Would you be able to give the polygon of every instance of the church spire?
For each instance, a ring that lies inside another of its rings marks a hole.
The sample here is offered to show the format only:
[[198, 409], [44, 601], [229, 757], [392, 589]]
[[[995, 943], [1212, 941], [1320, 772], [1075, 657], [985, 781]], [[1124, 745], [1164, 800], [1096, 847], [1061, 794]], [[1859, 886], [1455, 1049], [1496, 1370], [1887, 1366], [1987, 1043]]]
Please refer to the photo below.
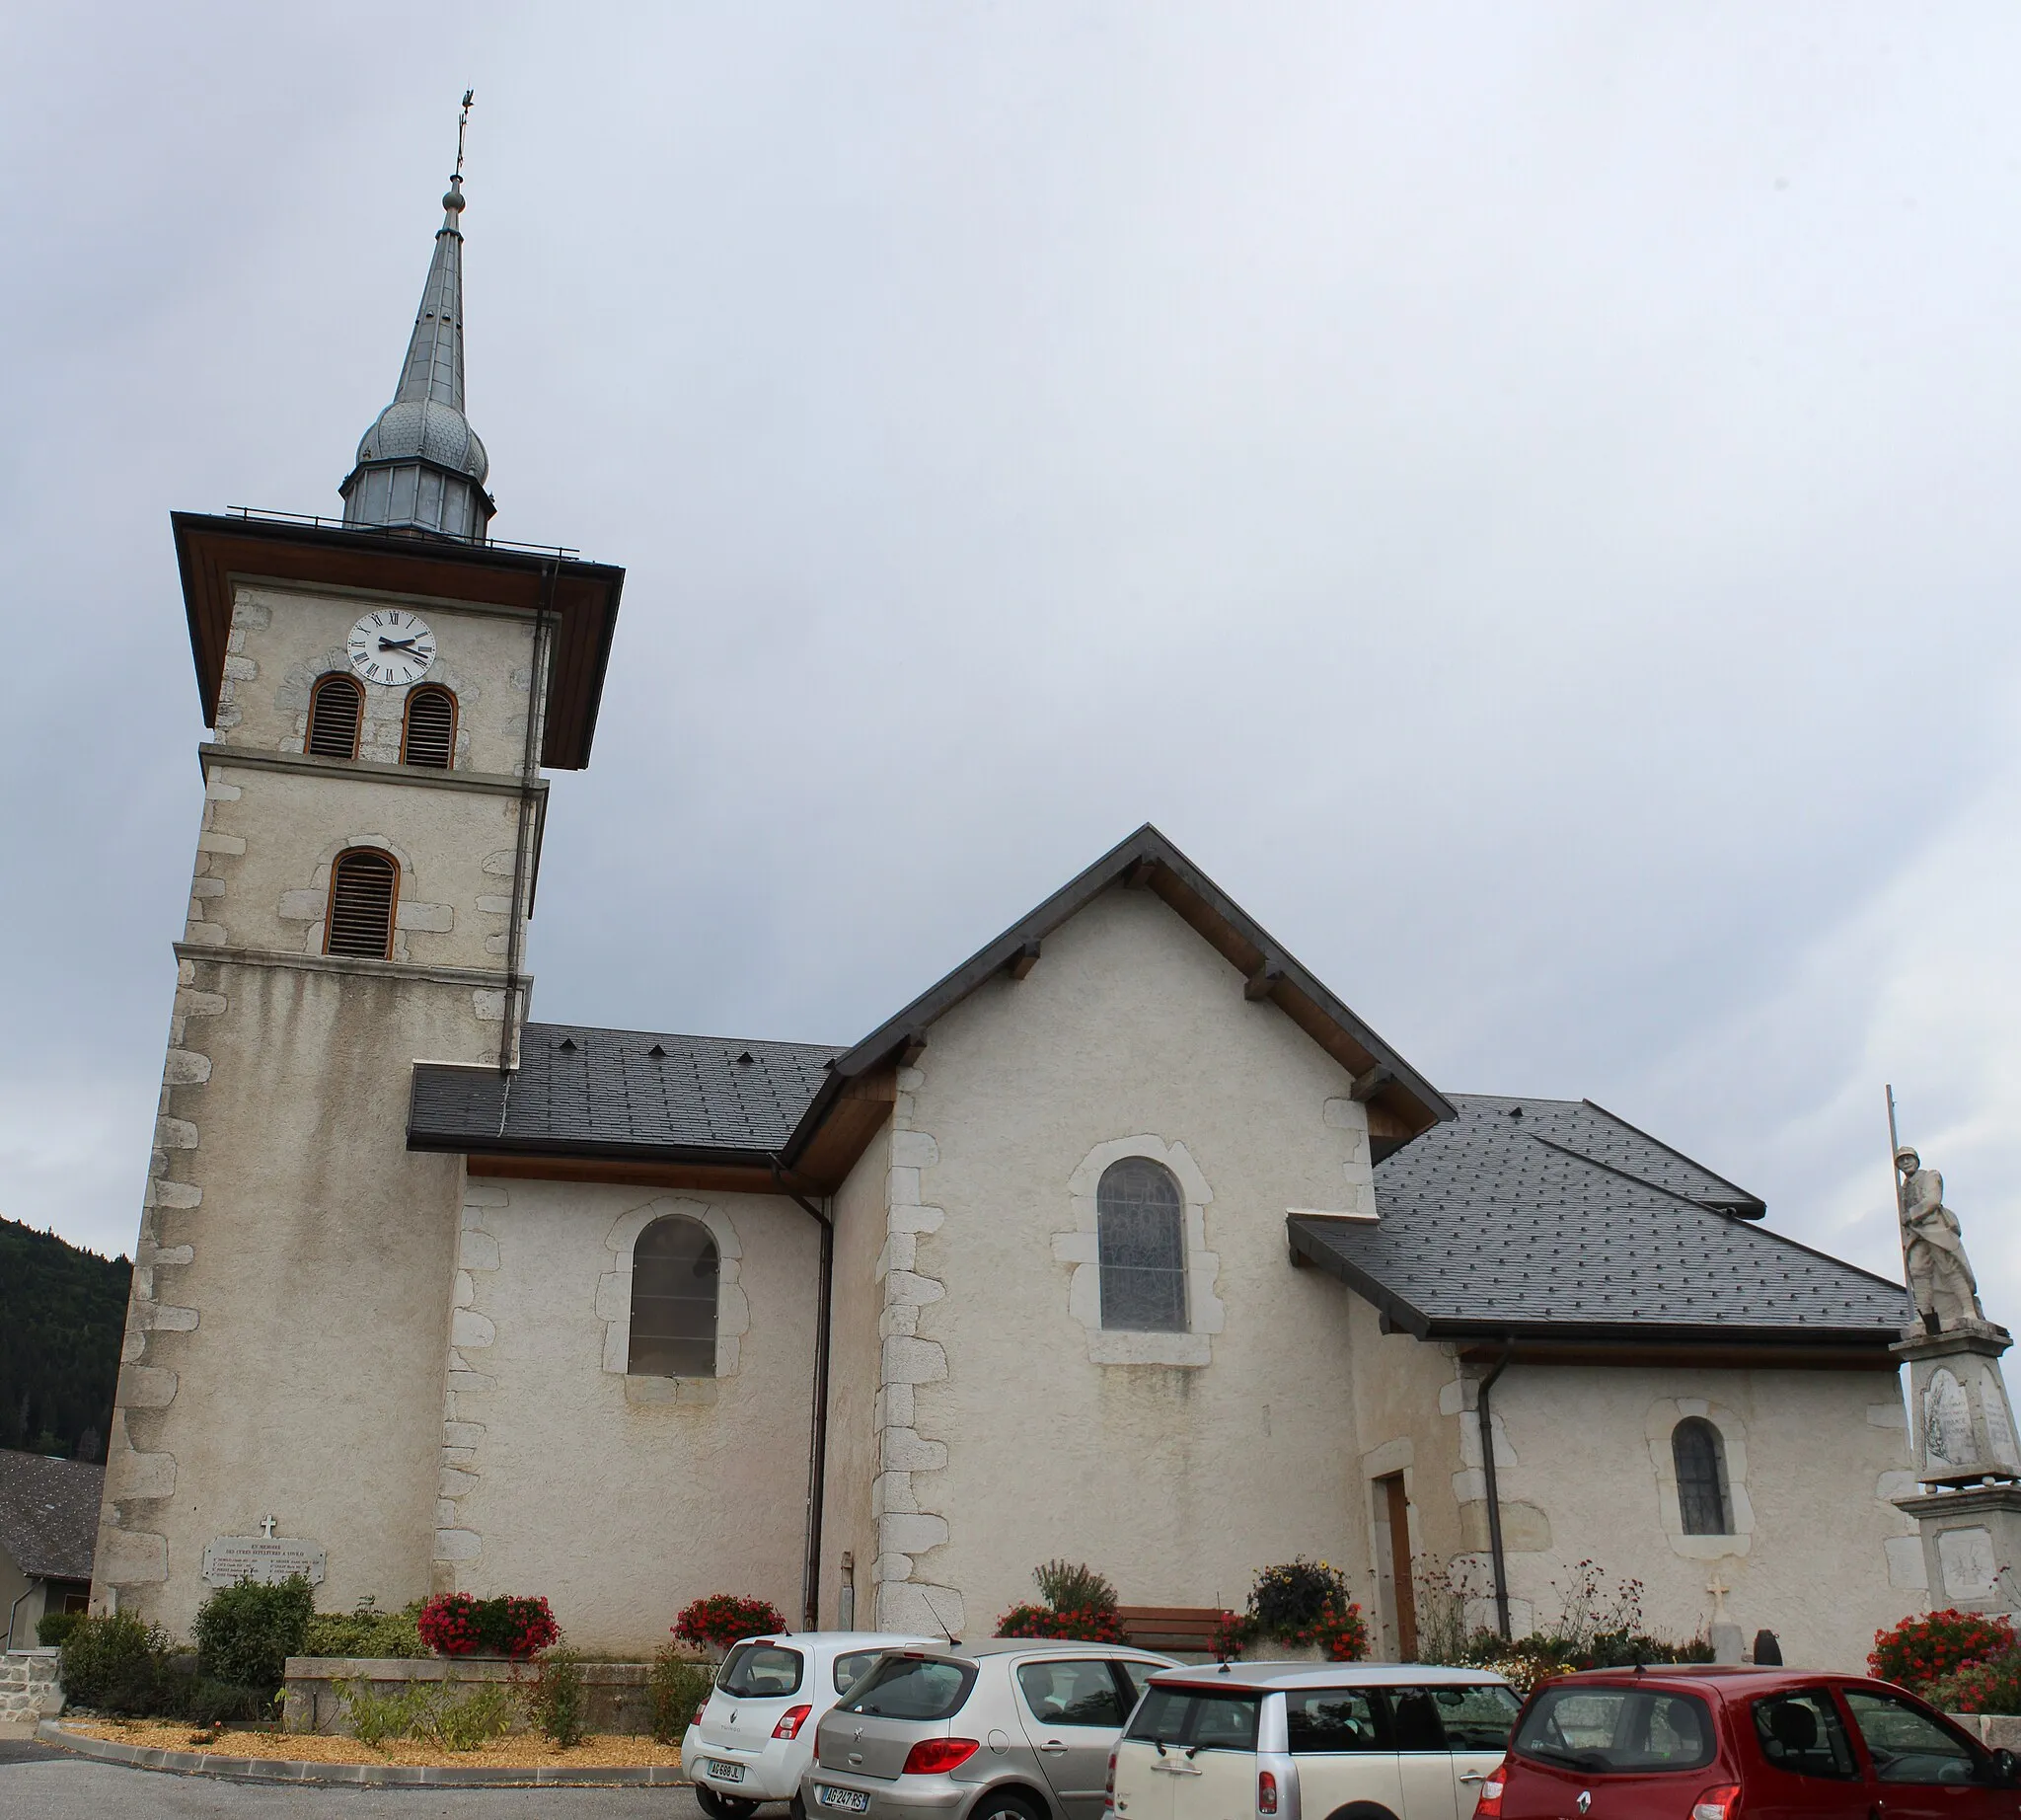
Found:
[[460, 119], [457, 165], [443, 201], [444, 212], [395, 397], [360, 439], [354, 467], [340, 488], [346, 524], [483, 540], [494, 506], [484, 486], [488, 470], [487, 454], [465, 417], [461, 228], [463, 140], [473, 94], [467, 91]]

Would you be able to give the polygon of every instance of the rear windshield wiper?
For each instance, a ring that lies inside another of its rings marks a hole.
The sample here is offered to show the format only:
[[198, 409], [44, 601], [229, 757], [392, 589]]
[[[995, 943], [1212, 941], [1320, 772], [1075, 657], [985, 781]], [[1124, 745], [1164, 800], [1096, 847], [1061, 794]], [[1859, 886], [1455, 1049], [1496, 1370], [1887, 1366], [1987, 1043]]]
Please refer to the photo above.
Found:
[[1597, 1751], [1559, 1750], [1543, 1744], [1529, 1743], [1517, 1747], [1521, 1753], [1560, 1763], [1573, 1768], [1591, 1772], [1608, 1770], [1611, 1766], [1605, 1754]]

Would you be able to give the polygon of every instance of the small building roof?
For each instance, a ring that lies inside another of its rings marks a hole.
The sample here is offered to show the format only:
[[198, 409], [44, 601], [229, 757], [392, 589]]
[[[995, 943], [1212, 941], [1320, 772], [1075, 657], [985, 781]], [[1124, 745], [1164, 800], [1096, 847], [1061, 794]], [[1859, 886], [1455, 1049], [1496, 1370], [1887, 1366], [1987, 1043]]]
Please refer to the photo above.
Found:
[[99, 1464], [0, 1449], [0, 1548], [27, 1577], [90, 1581], [92, 1575], [105, 1471]]
[[1759, 1200], [1591, 1103], [1453, 1095], [1460, 1116], [1376, 1167], [1377, 1222], [1292, 1213], [1287, 1219], [1294, 1257], [1336, 1275], [1380, 1309], [1390, 1327], [1424, 1337], [1825, 1345], [1882, 1350], [1899, 1336], [1909, 1311], [1904, 1287], [1736, 1217]]
[[714, 1162], [761, 1161], [781, 1151], [841, 1050], [831, 1046], [530, 1023], [522, 1029], [518, 1069], [507, 1075], [490, 1066], [416, 1065], [408, 1126], [411, 1149], [648, 1159], [682, 1156]]

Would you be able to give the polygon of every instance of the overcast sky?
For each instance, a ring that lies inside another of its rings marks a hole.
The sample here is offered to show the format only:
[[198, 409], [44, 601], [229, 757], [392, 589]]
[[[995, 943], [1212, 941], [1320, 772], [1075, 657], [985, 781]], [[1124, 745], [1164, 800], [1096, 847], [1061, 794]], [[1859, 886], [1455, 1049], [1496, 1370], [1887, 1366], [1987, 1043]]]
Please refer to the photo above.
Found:
[[3, 704], [16, 781], [0, 799], [0, 1211], [105, 1251], [131, 1250], [200, 802], [199, 720], [167, 514], [243, 504], [331, 512], [358, 436], [391, 394], [438, 220], [460, 90], [475, 85], [466, 229], [470, 417], [490, 449], [500, 537], [564, 542], [630, 570], [592, 767], [557, 778], [533, 947], [537, 1017], [678, 1030], [850, 1042], [1143, 820], [1154, 820], [1432, 1079], [1452, 1090], [1594, 1098], [1765, 1196], [1777, 1228], [1899, 1276], [1881, 1098], [1887, 1080], [1961, 1213], [1993, 1318], [2021, 1322], [2021, 880], [2016, 581], [2021, 575], [2021, 14], [2010, 5], [966, 4], [426, 9], [16, 6], [0, 22]]

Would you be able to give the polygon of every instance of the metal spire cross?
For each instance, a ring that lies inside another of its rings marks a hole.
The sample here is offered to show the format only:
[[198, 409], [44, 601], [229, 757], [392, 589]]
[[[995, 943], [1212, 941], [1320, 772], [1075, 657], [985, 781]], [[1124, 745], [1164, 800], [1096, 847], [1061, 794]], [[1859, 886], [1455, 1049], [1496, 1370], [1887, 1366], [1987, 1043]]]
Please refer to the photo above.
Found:
[[465, 152], [465, 140], [470, 111], [474, 98], [474, 89], [467, 89], [462, 99], [458, 132], [458, 149], [454, 175], [460, 179], [464, 168]]

